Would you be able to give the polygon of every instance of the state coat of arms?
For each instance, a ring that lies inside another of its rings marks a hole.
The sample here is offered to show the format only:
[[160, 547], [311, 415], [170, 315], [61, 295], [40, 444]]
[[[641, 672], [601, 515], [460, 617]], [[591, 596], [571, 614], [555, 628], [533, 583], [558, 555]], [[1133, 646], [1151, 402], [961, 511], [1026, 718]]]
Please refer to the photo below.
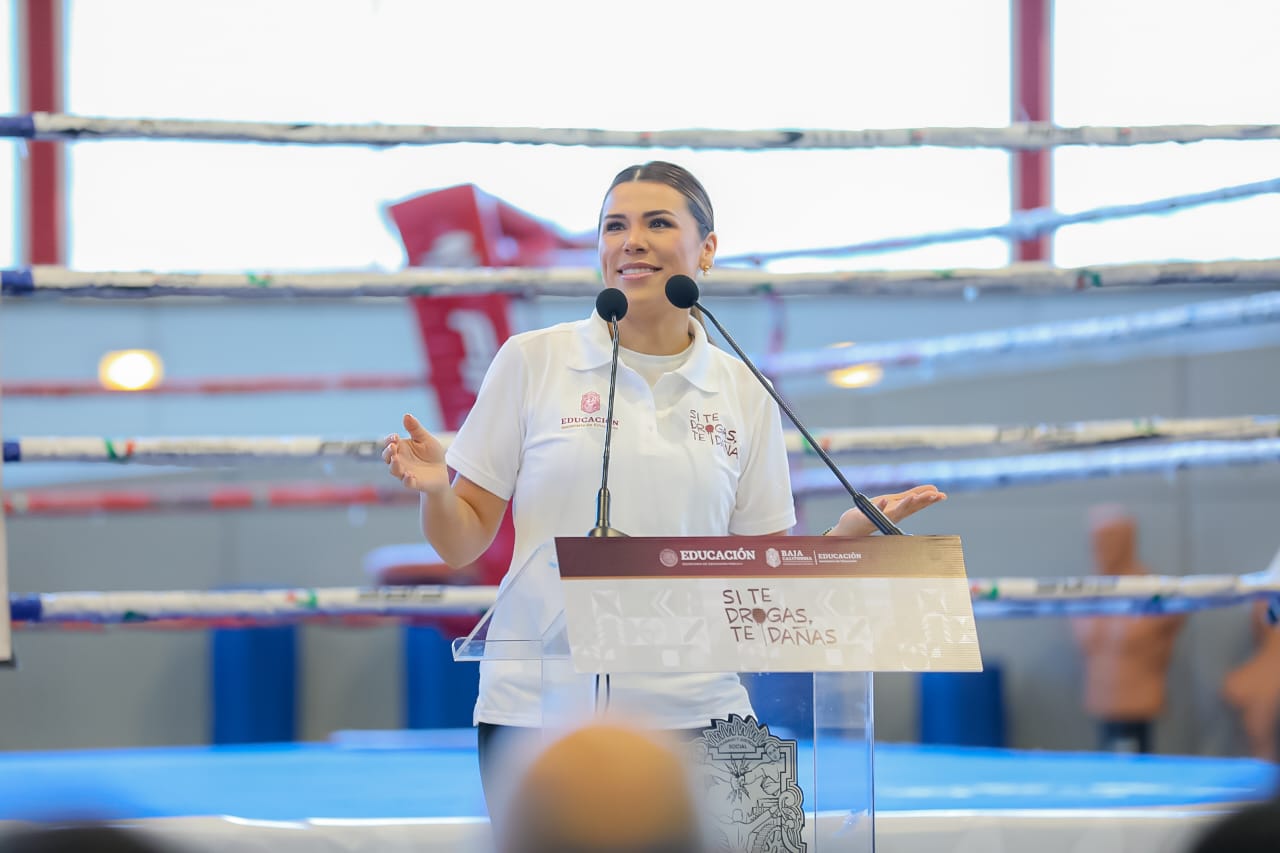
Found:
[[804, 825], [803, 794], [797, 783], [797, 741], [782, 739], [769, 733], [768, 727], [759, 725], [754, 718], [732, 715], [726, 720], [715, 720], [710, 728], [690, 743], [696, 783], [712, 816], [713, 848], [733, 851], [803, 853], [808, 847], [801, 837]]

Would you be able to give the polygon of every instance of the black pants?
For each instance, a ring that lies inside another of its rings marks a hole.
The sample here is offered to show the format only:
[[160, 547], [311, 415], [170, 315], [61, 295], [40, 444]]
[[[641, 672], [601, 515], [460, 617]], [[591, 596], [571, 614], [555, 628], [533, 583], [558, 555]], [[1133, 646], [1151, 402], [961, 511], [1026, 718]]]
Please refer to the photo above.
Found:
[[494, 796], [498, 778], [503, 771], [503, 758], [513, 748], [532, 744], [540, 735], [541, 729], [492, 724], [482, 722], [477, 725], [477, 749], [482, 786], [489, 812], [493, 814], [495, 802]]
[[1152, 723], [1148, 721], [1103, 721], [1099, 727], [1100, 749], [1107, 752], [1120, 753], [1146, 754], [1151, 751]]

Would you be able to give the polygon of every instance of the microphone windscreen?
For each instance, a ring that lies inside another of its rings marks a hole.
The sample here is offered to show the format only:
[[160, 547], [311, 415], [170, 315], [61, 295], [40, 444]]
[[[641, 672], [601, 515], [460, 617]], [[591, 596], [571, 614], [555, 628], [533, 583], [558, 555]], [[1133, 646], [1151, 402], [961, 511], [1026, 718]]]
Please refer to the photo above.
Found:
[[606, 288], [598, 294], [595, 305], [597, 313], [607, 322], [620, 320], [627, 314], [628, 304], [626, 296], [622, 291], [616, 288]]
[[665, 292], [668, 299], [673, 305], [679, 308], [689, 308], [698, 302], [699, 288], [691, 277], [680, 273], [669, 278], [665, 287]]

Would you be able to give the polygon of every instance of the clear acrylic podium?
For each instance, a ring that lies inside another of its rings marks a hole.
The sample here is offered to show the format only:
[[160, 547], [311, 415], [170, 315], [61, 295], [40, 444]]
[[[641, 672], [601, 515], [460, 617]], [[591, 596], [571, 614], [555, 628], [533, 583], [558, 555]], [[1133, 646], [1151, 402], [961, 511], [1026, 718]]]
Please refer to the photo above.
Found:
[[980, 671], [981, 657], [958, 537], [747, 537], [559, 539], [538, 549], [504, 580], [495, 603], [468, 637], [454, 640], [454, 660], [482, 660], [520, 668], [541, 680], [541, 727], [551, 735], [598, 717], [620, 714], [631, 723], [646, 716], [644, 707], [614, 708], [608, 688], [612, 676], [654, 678], [681, 673], [740, 674], [750, 696], [750, 718], [726, 715], [698, 738], [712, 820], [729, 849], [870, 853], [874, 850], [873, 671]]

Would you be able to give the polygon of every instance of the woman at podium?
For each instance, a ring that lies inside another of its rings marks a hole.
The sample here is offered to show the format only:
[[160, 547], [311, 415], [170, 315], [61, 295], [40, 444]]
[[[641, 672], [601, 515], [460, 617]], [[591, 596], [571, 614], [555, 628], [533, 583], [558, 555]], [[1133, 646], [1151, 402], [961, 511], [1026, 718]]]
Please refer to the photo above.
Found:
[[[710, 344], [695, 309], [676, 307], [666, 296], [665, 284], [675, 274], [701, 279], [713, 266], [717, 245], [712, 204], [702, 184], [683, 167], [653, 161], [622, 170], [608, 188], [599, 217], [598, 254], [603, 283], [625, 295], [623, 317], [617, 322], [618, 346], [609, 471], [612, 528], [631, 536], [749, 536], [786, 533], [796, 522], [779, 408], [741, 360]], [[475, 404], [448, 451], [410, 414], [403, 418], [407, 437], [388, 435], [383, 455], [391, 475], [421, 494], [422, 531], [443, 560], [455, 567], [470, 564], [488, 547], [510, 502], [516, 531], [513, 558], [494, 617], [506, 630], [538, 633], [557, 615], [562, 597], [548, 546], [556, 537], [583, 536], [595, 524], [614, 345], [610, 325], [594, 311], [583, 319], [518, 334], [506, 341], [490, 365]], [[609, 707], [667, 729], [699, 730], [731, 714], [752, 714], [746, 691], [735, 674], [685, 673], [659, 676], [614, 675], [607, 685]], [[483, 661], [475, 719], [486, 792], [493, 783], [492, 757], [498, 743], [543, 725], [542, 673], [537, 661]], [[895, 522], [946, 497], [935, 488], [925, 486], [874, 500], [883, 513]], [[828, 534], [863, 537], [875, 529], [857, 508], [844, 512]], [[582, 675], [584, 690], [597, 690], [591, 677]]]

